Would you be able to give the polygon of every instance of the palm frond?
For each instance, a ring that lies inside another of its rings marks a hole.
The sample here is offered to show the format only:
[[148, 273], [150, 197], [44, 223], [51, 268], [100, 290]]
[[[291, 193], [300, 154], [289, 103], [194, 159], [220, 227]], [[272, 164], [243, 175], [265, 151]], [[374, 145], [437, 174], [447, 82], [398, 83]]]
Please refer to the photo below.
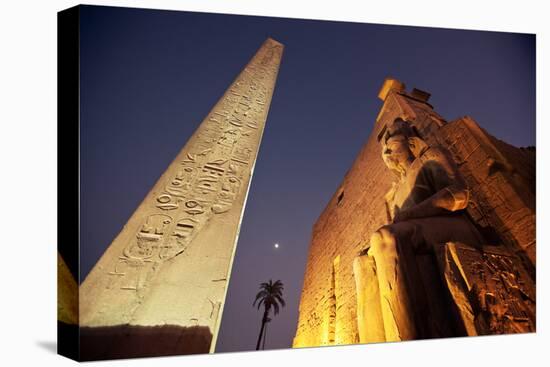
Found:
[[279, 295], [275, 295], [274, 298], [278, 300], [282, 307], [283, 305], [283, 307], [286, 306], [286, 304], [283, 298], [281, 298], [283, 297]]
[[273, 305], [274, 310], [274, 314], [277, 315], [279, 312], [279, 304], [276, 302], [274, 302]]
[[257, 306], [258, 310], [263, 304], [266, 314], [269, 314], [272, 308], [275, 315], [276, 315], [280, 312], [280, 308], [285, 306], [285, 302], [283, 296], [284, 285], [279, 279], [274, 282], [271, 278], [268, 282], [264, 282], [260, 283], [259, 292], [257, 293], [252, 306]]
[[269, 294], [269, 292], [265, 290], [261, 290], [263, 291], [258, 292], [256, 296], [256, 299], [270, 295]]

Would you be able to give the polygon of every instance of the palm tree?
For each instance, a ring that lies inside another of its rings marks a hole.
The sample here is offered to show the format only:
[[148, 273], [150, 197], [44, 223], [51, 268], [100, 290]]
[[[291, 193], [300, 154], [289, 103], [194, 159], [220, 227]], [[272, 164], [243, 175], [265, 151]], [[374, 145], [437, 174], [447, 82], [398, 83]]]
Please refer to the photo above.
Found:
[[264, 315], [263, 315], [261, 327], [257, 343], [256, 350], [259, 350], [262, 338], [264, 338], [264, 346], [265, 344], [265, 337], [264, 332], [267, 322], [271, 321], [269, 314], [273, 307], [274, 315], [278, 315], [281, 306], [285, 307], [285, 302], [282, 297], [282, 293], [284, 286], [282, 282], [278, 280], [273, 283], [271, 278], [268, 283], [260, 283], [260, 290], [257, 294], [252, 306], [255, 306], [257, 302], [257, 308], [260, 309], [261, 305], [264, 304]]

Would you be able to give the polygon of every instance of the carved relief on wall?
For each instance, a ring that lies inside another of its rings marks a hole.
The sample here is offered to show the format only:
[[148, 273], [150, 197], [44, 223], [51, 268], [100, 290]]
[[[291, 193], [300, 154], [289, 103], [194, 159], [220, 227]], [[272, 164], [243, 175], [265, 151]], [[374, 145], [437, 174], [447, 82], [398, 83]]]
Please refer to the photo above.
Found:
[[520, 260], [503, 247], [487, 246], [481, 251], [460, 243], [447, 243], [442, 249], [439, 259], [449, 290], [467, 330], [468, 335], [483, 335], [532, 332], [536, 331], [536, 297], [535, 286], [528, 274], [524, 271]]

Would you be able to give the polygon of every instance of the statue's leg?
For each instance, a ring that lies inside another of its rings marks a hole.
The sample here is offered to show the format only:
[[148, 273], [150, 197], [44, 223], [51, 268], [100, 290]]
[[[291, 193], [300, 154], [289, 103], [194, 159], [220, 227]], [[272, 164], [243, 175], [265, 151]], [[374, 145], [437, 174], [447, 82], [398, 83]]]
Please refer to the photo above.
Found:
[[378, 281], [376, 273], [376, 266], [374, 258], [365, 254], [355, 258], [353, 264], [354, 277], [356, 285], [357, 305], [357, 320], [359, 335], [359, 339], [361, 343], [385, 342], [385, 334], [384, 327], [380, 305], [380, 299]]
[[409, 281], [414, 280], [417, 274], [412, 243], [400, 243], [394, 232], [399, 232], [399, 236], [403, 238], [411, 238], [407, 236], [410, 229], [404, 223], [397, 228], [390, 226], [383, 227], [371, 236], [371, 248], [368, 252], [374, 256], [376, 263], [380, 297], [380, 302], [386, 338], [386, 341], [414, 340], [420, 338], [415, 322], [414, 296], [410, 292]]

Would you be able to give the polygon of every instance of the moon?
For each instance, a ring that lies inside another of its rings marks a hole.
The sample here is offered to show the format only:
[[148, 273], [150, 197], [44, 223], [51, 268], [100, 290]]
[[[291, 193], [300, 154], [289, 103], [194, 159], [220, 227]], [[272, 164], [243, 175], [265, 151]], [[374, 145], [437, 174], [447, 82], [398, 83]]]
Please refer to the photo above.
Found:
[[277, 243], [275, 243], [274, 246], [275, 249], [279, 248], [279, 244]]

